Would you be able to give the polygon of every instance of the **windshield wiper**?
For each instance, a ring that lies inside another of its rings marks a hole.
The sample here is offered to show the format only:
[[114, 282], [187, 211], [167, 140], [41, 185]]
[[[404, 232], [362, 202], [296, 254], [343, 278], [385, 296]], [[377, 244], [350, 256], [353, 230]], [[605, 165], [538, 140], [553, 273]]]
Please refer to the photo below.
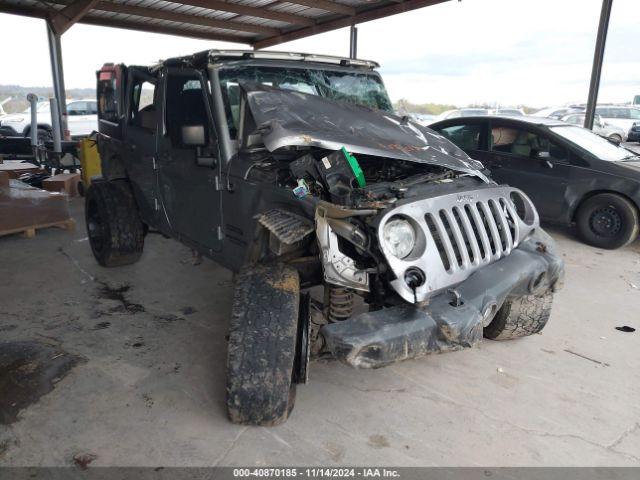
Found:
[[620, 161], [626, 162], [627, 161], [636, 161], [640, 160], [640, 155], [638, 154], [630, 154], [632, 155], [628, 155], [622, 158]]

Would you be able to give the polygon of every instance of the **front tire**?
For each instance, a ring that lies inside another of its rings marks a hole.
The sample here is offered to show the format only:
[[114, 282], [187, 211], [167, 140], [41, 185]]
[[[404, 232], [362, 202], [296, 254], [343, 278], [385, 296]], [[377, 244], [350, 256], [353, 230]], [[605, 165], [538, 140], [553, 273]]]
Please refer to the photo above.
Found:
[[93, 254], [99, 264], [105, 267], [121, 266], [135, 263], [141, 256], [144, 244], [144, 225], [140, 218], [135, 200], [128, 182], [121, 181], [100, 181], [92, 183], [86, 192], [85, 201], [85, 218], [89, 240]]
[[606, 249], [616, 249], [627, 245], [638, 237], [638, 210], [629, 200], [616, 194], [605, 193], [593, 196], [585, 201], [578, 210], [576, 221], [579, 235], [584, 242], [593, 246]]
[[506, 300], [501, 308], [496, 314], [489, 324], [484, 328], [483, 333], [484, 337], [493, 340], [507, 340], [531, 335], [540, 332], [546, 325], [550, 316], [553, 297], [553, 292], [548, 292], [541, 296], [528, 295]]
[[608, 137], [612, 142], [613, 142], [619, 145], [620, 144], [621, 144], [623, 140], [621, 136], [617, 134], [613, 134]]
[[282, 264], [248, 266], [237, 275], [229, 336], [227, 366], [227, 409], [230, 420], [235, 423], [252, 425], [273, 426], [284, 422], [292, 410], [295, 402], [296, 386], [293, 380], [298, 327], [299, 300], [299, 278], [296, 270]]

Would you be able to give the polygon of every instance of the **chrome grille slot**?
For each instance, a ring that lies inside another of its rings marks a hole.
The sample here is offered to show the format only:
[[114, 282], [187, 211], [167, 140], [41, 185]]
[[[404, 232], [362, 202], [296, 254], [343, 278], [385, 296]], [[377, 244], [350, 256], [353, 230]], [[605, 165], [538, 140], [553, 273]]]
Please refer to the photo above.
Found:
[[511, 205], [505, 198], [501, 197], [483, 202], [470, 203], [462, 206], [456, 205], [441, 209], [435, 214], [430, 212], [424, 216], [431, 235], [435, 242], [445, 270], [451, 272], [488, 263], [509, 254], [517, 244], [518, 238], [518, 224], [514, 219], [515, 211]]
[[[532, 203], [521, 191], [513, 188], [496, 186], [489, 188], [435, 197], [404, 204], [385, 212], [378, 227], [380, 236], [386, 221], [396, 215], [411, 217], [422, 231], [424, 249], [420, 255], [399, 259], [383, 251], [388, 262], [396, 277], [391, 283], [401, 296], [411, 302], [424, 300], [429, 296], [464, 280], [475, 270], [509, 255], [532, 230], [538, 227], [538, 216]], [[419, 268], [425, 273], [427, 280], [415, 293], [404, 284], [404, 272], [411, 267]], [[524, 212], [517, 211], [511, 195], [522, 196]]]

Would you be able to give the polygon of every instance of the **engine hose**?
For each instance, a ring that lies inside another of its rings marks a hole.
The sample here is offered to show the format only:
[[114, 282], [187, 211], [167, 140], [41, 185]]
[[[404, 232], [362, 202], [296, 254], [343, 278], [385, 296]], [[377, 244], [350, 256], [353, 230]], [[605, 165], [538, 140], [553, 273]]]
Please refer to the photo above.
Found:
[[328, 305], [327, 316], [329, 322], [338, 322], [346, 320], [352, 315], [354, 303], [354, 296], [352, 291], [347, 288], [332, 286], [327, 286], [328, 293], [327, 296]]

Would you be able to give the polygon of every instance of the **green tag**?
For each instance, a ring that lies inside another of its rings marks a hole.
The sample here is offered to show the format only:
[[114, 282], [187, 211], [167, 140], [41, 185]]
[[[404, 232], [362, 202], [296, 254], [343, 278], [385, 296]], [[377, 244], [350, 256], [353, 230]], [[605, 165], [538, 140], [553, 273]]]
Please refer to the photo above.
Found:
[[343, 154], [347, 160], [350, 166], [360, 188], [364, 188], [366, 185], [364, 174], [356, 158], [352, 154], [347, 151], [345, 147], [342, 147], [341, 150]]

